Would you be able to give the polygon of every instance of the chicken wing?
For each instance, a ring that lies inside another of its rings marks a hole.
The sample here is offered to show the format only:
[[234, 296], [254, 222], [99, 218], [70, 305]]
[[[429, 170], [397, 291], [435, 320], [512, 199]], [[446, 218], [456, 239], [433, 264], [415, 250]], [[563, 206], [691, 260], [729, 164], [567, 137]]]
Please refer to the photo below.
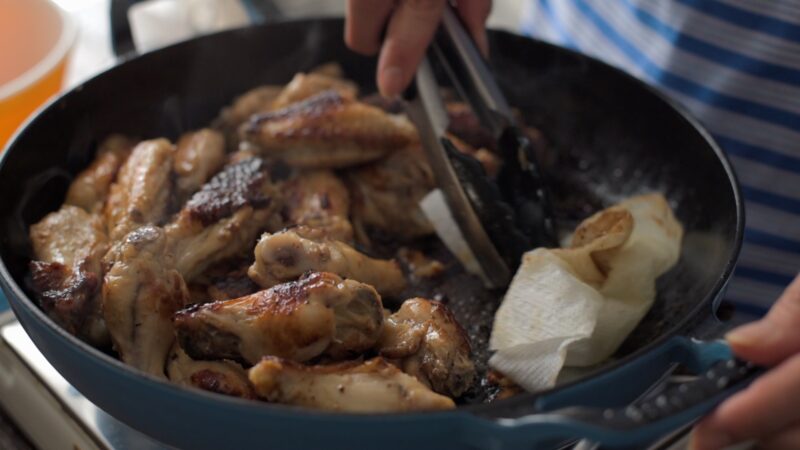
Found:
[[115, 179], [120, 168], [129, 156], [135, 142], [121, 135], [111, 135], [101, 143], [94, 161], [88, 167], [78, 174], [69, 187], [66, 197], [65, 204], [79, 206], [89, 212], [96, 212], [101, 210], [106, 200], [111, 184]]
[[174, 340], [172, 315], [187, 303], [189, 295], [186, 285], [178, 272], [171, 268], [170, 259], [166, 252], [167, 242], [163, 229], [150, 225], [141, 227], [130, 233], [113, 247], [106, 256], [107, 270], [102, 288], [104, 317], [115, 348], [124, 362], [154, 376], [163, 377], [167, 357]]
[[227, 360], [213, 361], [197, 361], [190, 358], [179, 346], [175, 345], [169, 357], [166, 370], [169, 380], [180, 385], [187, 386], [231, 396], [252, 399], [256, 398], [254, 389], [249, 380], [247, 371], [240, 365], [232, 361]]
[[396, 261], [375, 259], [364, 255], [345, 243], [325, 238], [316, 240], [308, 239], [309, 235], [314, 238], [315, 232], [305, 227], [297, 227], [272, 234], [264, 233], [255, 249], [255, 261], [247, 273], [261, 287], [270, 287], [282, 282], [294, 279], [309, 271], [320, 271], [331, 272], [346, 278], [356, 280], [373, 286], [382, 295], [397, 295], [406, 287], [406, 281], [400, 268]]
[[179, 343], [189, 356], [195, 359], [229, 359], [256, 364], [263, 356], [272, 355], [303, 362], [323, 354], [338, 359], [360, 353], [374, 346], [380, 336], [384, 319], [380, 297], [372, 287], [352, 280], [344, 280], [331, 273], [311, 273], [296, 281], [284, 284], [237, 299], [192, 306], [177, 313], [174, 320]]
[[222, 109], [219, 116], [213, 121], [213, 127], [223, 133], [227, 147], [227, 151], [234, 152], [238, 149], [240, 142], [238, 132], [239, 127], [255, 114], [260, 113], [264, 113], [272, 110], [272, 103], [283, 90], [283, 86], [277, 85], [262, 85], [248, 91], [234, 99], [232, 104]]
[[433, 392], [414, 377], [406, 374], [380, 357], [364, 362], [347, 362], [330, 365], [307, 366], [273, 357], [266, 357], [249, 371], [249, 377], [259, 396], [271, 402], [343, 412], [392, 412], [453, 409], [456, 405], [450, 398]]
[[103, 274], [101, 261], [108, 248], [108, 244], [103, 222], [99, 216], [90, 214], [77, 206], [63, 205], [59, 211], [49, 214], [29, 229], [35, 260], [30, 265], [34, 290], [38, 295], [43, 310], [66, 330], [95, 346], [102, 347], [108, 344], [109, 339], [101, 309], [100, 286]]
[[437, 392], [455, 397], [462, 395], [472, 384], [475, 377], [475, 368], [470, 356], [471, 350], [467, 335], [448, 309], [442, 303], [421, 298], [413, 298], [405, 301], [399, 310], [387, 318], [384, 328], [384, 333], [378, 348], [382, 356], [393, 359], [399, 359], [402, 370], [414, 376]]
[[321, 238], [325, 237], [344, 242], [352, 242], [353, 236], [353, 229], [348, 219], [349, 209], [349, 194], [344, 184], [338, 177], [328, 170], [318, 170], [307, 172], [302, 172], [287, 182], [283, 188], [285, 201], [284, 212], [288, 224], [306, 226]]
[[341, 79], [344, 78], [344, 71], [340, 64], [334, 61], [329, 62], [320, 64], [311, 69], [310, 74], [318, 74]]
[[225, 141], [223, 136], [220, 132], [209, 129], [202, 129], [197, 131], [184, 134], [177, 143], [173, 163], [173, 170], [177, 177], [175, 185], [179, 204], [181, 204], [206, 183], [211, 176], [219, 171], [225, 161]]
[[397, 253], [397, 257], [406, 267], [412, 279], [420, 280], [436, 278], [444, 274], [446, 268], [443, 263], [435, 259], [424, 254], [422, 251], [406, 247], [401, 247]]
[[193, 195], [178, 215], [177, 219], [166, 227], [166, 233], [170, 243], [170, 253], [176, 256], [176, 268], [186, 281], [192, 281], [208, 267], [225, 259], [239, 255], [250, 250], [258, 235], [274, 221], [281, 219], [276, 213], [281, 205], [269, 172], [270, 166], [261, 158], [252, 158], [228, 166], [215, 176], [199, 191]]
[[355, 99], [358, 93], [358, 89], [356, 84], [347, 80], [322, 73], [297, 73], [272, 103], [272, 110], [284, 108], [294, 103], [301, 101], [319, 94], [325, 91], [333, 91], [344, 98]]
[[109, 238], [113, 241], [119, 240], [142, 225], [158, 224], [165, 219], [172, 194], [172, 170], [174, 147], [165, 139], [157, 139], [138, 143], [120, 170], [117, 179], [111, 186], [104, 212], [108, 229]]
[[431, 234], [435, 231], [418, 204], [434, 186], [433, 175], [426, 159], [420, 148], [415, 146], [398, 151], [381, 160], [369, 165], [348, 170], [348, 184], [350, 188], [352, 203], [352, 217], [360, 242], [367, 242], [365, 228], [377, 229], [391, 236], [404, 240], [409, 240]]
[[375, 160], [393, 151], [404, 148], [418, 140], [416, 129], [405, 117], [387, 114], [379, 109], [342, 96], [334, 91], [327, 91], [282, 109], [254, 116], [240, 128], [240, 138], [259, 147], [262, 154], [282, 159], [290, 166], [305, 168], [341, 168]]

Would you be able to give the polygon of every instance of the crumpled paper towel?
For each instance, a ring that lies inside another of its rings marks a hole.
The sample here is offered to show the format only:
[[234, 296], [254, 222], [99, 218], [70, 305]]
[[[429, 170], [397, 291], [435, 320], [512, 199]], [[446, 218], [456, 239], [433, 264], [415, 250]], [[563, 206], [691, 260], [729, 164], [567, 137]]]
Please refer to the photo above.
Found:
[[656, 295], [655, 279], [673, 266], [679, 258], [683, 231], [664, 197], [659, 194], [649, 194], [630, 198], [596, 214], [582, 222], [575, 231], [569, 249], [537, 249], [526, 253], [495, 317], [489, 348], [495, 351], [489, 362], [491, 367], [501, 372], [528, 391], [537, 391], [553, 387], [563, 367], [584, 367], [596, 364], [610, 357], [651, 307]]

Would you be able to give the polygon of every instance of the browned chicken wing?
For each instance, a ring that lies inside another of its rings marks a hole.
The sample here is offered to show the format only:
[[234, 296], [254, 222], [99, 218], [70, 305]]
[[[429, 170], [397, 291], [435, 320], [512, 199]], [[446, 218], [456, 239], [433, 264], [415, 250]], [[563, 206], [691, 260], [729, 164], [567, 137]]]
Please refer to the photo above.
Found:
[[288, 224], [306, 226], [310, 228], [321, 238], [325, 237], [345, 242], [352, 242], [353, 236], [353, 229], [348, 219], [349, 209], [349, 194], [344, 184], [338, 177], [328, 170], [315, 170], [317, 171], [302, 172], [287, 182], [283, 188], [285, 203], [285, 214]]
[[170, 259], [166, 253], [167, 241], [163, 230], [154, 226], [144, 226], [130, 233], [113, 247], [106, 256], [107, 270], [102, 288], [104, 317], [115, 348], [124, 362], [154, 376], [163, 377], [167, 357], [174, 340], [172, 315], [187, 303], [189, 295], [185, 284], [178, 272], [171, 268]]
[[357, 168], [348, 171], [348, 179], [352, 198], [352, 217], [359, 236], [359, 241], [366, 241], [365, 227], [376, 229], [400, 239], [407, 240], [431, 234], [435, 231], [418, 204], [434, 186], [433, 175], [425, 157], [420, 148], [415, 146], [394, 153], [383, 159], [372, 164]]
[[220, 129], [234, 131], [254, 114], [266, 112], [272, 110], [272, 104], [278, 96], [284, 89], [284, 86], [274, 85], [263, 85], [252, 89], [237, 97], [230, 106], [223, 108], [215, 123]]
[[321, 73], [298, 73], [293, 78], [286, 86], [272, 103], [272, 110], [284, 108], [292, 104], [309, 98], [326, 91], [332, 90], [344, 98], [355, 99], [358, 93], [358, 88], [353, 82], [337, 77]]
[[314, 71], [308, 74], [298, 73], [287, 86], [269, 85], [264, 85], [253, 89], [236, 98], [231, 105], [223, 109], [220, 115], [215, 122], [215, 126], [224, 133], [230, 150], [237, 150], [239, 143], [237, 132], [240, 125], [256, 114], [262, 114], [279, 109], [327, 90], [334, 90], [344, 97], [355, 98], [357, 94], [357, 88], [354, 83], [341, 79], [340, 71], [332, 65]]
[[135, 146], [130, 156], [120, 170], [117, 180], [111, 185], [108, 200], [105, 206], [105, 216], [110, 239], [116, 241], [143, 225], [160, 223], [165, 219], [172, 195], [172, 170], [174, 147], [165, 139], [157, 139], [142, 142]]
[[417, 280], [435, 278], [440, 276], [445, 272], [446, 268], [443, 263], [426, 255], [422, 252], [418, 250], [406, 247], [401, 247], [396, 254], [398, 258], [407, 268], [410, 275]]
[[101, 308], [100, 287], [103, 275], [101, 261], [108, 248], [108, 244], [103, 222], [99, 216], [90, 214], [77, 206], [63, 205], [59, 211], [51, 213], [29, 229], [35, 259], [30, 265], [34, 287], [44, 311], [67, 331], [97, 346], [106, 346], [109, 340]]
[[213, 123], [214, 128], [219, 130], [223, 133], [227, 147], [228, 152], [236, 152], [239, 148], [240, 143], [238, 131], [239, 127], [255, 114], [260, 113], [264, 113], [272, 110], [272, 104], [284, 88], [283, 86], [275, 85], [263, 85], [250, 90], [236, 98], [230, 106], [223, 108], [219, 115]]
[[393, 151], [407, 147], [418, 140], [415, 128], [405, 117], [387, 114], [379, 109], [342, 96], [334, 91], [328, 91], [282, 109], [254, 116], [241, 127], [240, 134], [242, 139], [258, 146], [263, 154], [282, 159], [291, 166], [305, 168], [341, 168], [375, 160]]
[[258, 395], [271, 402], [343, 412], [392, 412], [453, 409], [456, 405], [450, 398], [433, 392], [414, 377], [406, 374], [380, 357], [361, 363], [353, 361], [329, 365], [307, 366], [273, 357], [266, 357], [249, 371], [249, 377]]
[[276, 220], [280, 219], [276, 213], [281, 205], [269, 173], [269, 165], [261, 158], [252, 158], [228, 166], [215, 176], [199, 191], [195, 193], [180, 212], [176, 220], [165, 228], [170, 244], [170, 252], [176, 257], [176, 268], [187, 281], [192, 281], [207, 268], [221, 261], [250, 251], [260, 233]]
[[344, 280], [331, 273], [311, 273], [296, 281], [284, 284], [238, 299], [195, 305], [177, 313], [174, 320], [179, 343], [189, 356], [196, 359], [229, 359], [256, 364], [263, 356], [272, 355], [302, 362], [324, 354], [338, 359], [360, 353], [374, 346], [381, 334], [383, 319], [382, 305], [379, 294], [370, 286], [351, 280]]
[[210, 177], [218, 172], [225, 162], [225, 141], [223, 136], [220, 132], [209, 129], [202, 129], [197, 131], [184, 134], [177, 143], [174, 157], [173, 170], [177, 177], [176, 182], [176, 193], [180, 205], [207, 182]]
[[395, 261], [374, 259], [364, 255], [345, 243], [329, 239], [307, 239], [308, 236], [314, 237], [314, 231], [304, 227], [297, 227], [272, 234], [264, 233], [255, 249], [255, 261], [248, 273], [251, 278], [262, 287], [270, 287], [282, 282], [294, 279], [309, 271], [318, 271], [331, 272], [346, 278], [356, 280], [373, 286], [382, 295], [397, 295], [406, 287], [406, 281], [399, 266]]
[[400, 359], [400, 365], [403, 371], [414, 376], [437, 392], [454, 397], [460, 396], [471, 386], [475, 377], [475, 368], [470, 356], [471, 350], [466, 333], [443, 303], [419, 298], [413, 298], [405, 301], [399, 310], [387, 318], [379, 347], [381, 356], [393, 359]]
[[65, 204], [79, 206], [89, 212], [96, 212], [101, 210], [106, 200], [111, 184], [115, 179], [120, 168], [129, 156], [135, 142], [121, 135], [111, 135], [101, 143], [94, 161], [88, 167], [78, 174], [71, 184], [67, 193]]
[[169, 380], [175, 383], [226, 395], [252, 399], [257, 397], [249, 380], [247, 371], [240, 365], [232, 361], [227, 360], [213, 361], [197, 361], [190, 358], [179, 346], [175, 345], [170, 355], [166, 370]]
[[341, 79], [344, 77], [344, 70], [338, 62], [332, 61], [325, 63], [321, 64], [313, 68], [309, 73], [324, 75]]

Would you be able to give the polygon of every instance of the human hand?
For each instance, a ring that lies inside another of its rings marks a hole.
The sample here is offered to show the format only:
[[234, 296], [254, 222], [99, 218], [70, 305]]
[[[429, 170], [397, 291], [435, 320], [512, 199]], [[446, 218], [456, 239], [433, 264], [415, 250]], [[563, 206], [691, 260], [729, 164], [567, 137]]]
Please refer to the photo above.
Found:
[[775, 366], [746, 389], [727, 400], [695, 427], [690, 446], [691, 450], [717, 450], [743, 441], [758, 440], [758, 449], [800, 449], [800, 340], [800, 275], [798, 275], [763, 319], [731, 331], [726, 338], [737, 356], [761, 365]]
[[[438, 26], [447, 0], [347, 0], [345, 41], [349, 48], [357, 52], [370, 55], [380, 52], [376, 77], [380, 93], [387, 97], [397, 96], [408, 86]], [[481, 51], [485, 56], [488, 52], [488, 42], [484, 26], [491, 8], [491, 0], [461, 0], [457, 2], [456, 10]], [[386, 31], [385, 39], [380, 40], [385, 27]]]

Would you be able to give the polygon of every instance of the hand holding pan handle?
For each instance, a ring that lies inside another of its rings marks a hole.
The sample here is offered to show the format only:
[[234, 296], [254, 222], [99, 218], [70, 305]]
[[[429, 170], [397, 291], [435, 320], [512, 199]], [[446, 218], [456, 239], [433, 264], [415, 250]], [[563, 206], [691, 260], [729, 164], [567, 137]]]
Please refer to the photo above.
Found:
[[[538, 413], [522, 417], [497, 419], [496, 423], [501, 429], [507, 448], [529, 448], [534, 444], [569, 439], [586, 439], [607, 448], [641, 448], [665, 435], [702, 417], [727, 398], [746, 387], [766, 370], [735, 358], [727, 344], [722, 341], [699, 341], [681, 337], [673, 337], [652, 351], [635, 360], [620, 366], [590, 381], [578, 383], [539, 397], [534, 406]], [[656, 394], [637, 399], [674, 364], [680, 364], [699, 376], [691, 381], [669, 386]]]

